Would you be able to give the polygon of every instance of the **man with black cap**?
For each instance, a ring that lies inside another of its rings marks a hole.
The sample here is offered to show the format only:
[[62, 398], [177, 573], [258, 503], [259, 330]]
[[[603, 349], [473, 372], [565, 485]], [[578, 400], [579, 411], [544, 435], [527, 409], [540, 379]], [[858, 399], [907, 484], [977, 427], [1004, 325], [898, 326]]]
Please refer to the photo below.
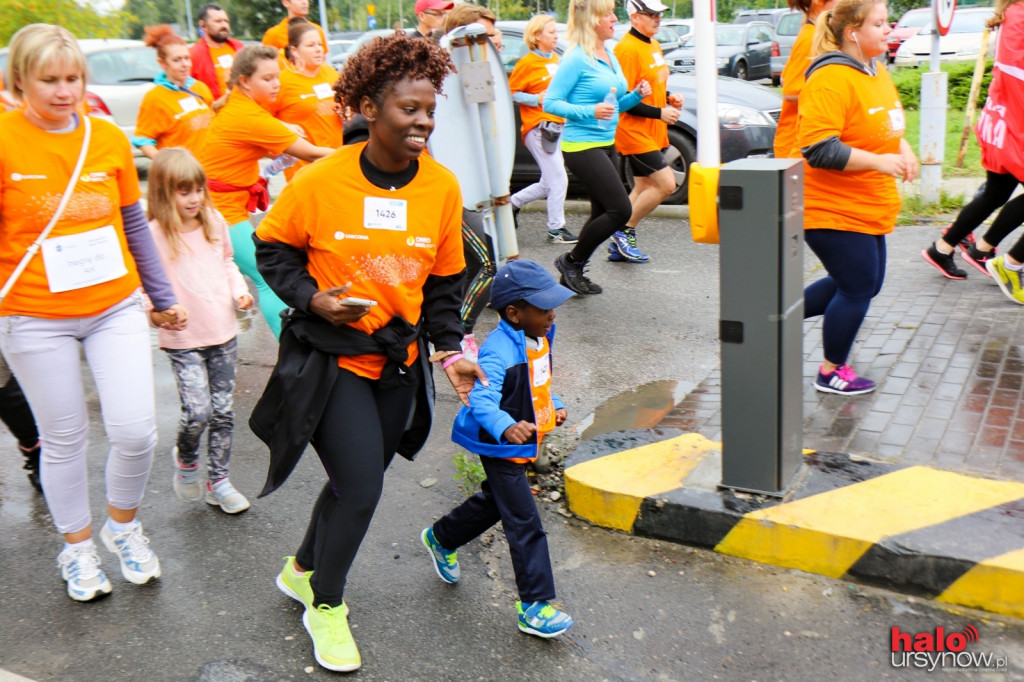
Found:
[[456, 550], [500, 521], [509, 545], [520, 601], [516, 602], [519, 630], [544, 638], [555, 637], [572, 627], [573, 618], [549, 604], [556, 597], [546, 534], [526, 475], [526, 463], [536, 460], [543, 436], [565, 421], [568, 415], [561, 401], [551, 393], [551, 343], [554, 333], [555, 308], [573, 295], [536, 262], [513, 259], [497, 271], [491, 289], [491, 305], [502, 319], [480, 348], [479, 363], [486, 374], [489, 386], [477, 381], [470, 396], [470, 406], [461, 409], [453, 426], [452, 441], [479, 455], [487, 477], [477, 493], [420, 534], [436, 573], [445, 583], [455, 583], [461, 578]]
[[417, 0], [414, 9], [418, 24], [416, 30], [408, 34], [414, 38], [429, 38], [434, 31], [443, 27], [447, 13], [454, 7], [454, 2], [446, 0]]
[[669, 145], [667, 127], [678, 120], [683, 102], [683, 95], [667, 93], [668, 68], [659, 44], [652, 38], [659, 30], [662, 12], [669, 8], [658, 0], [627, 0], [626, 5], [632, 28], [615, 47], [615, 53], [630, 89], [645, 80], [650, 84], [652, 93], [620, 117], [615, 140], [617, 150], [631, 166], [636, 183], [630, 195], [632, 213], [623, 230], [614, 234], [609, 245], [609, 260], [639, 263], [649, 261], [649, 256], [636, 248], [636, 225], [676, 189], [675, 178], [663, 154]]

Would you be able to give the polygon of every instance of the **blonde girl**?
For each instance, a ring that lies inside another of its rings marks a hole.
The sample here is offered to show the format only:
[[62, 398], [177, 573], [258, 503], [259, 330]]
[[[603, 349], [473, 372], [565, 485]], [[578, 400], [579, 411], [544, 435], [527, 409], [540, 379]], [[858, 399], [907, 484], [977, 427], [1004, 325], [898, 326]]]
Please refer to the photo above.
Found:
[[[234, 259], [226, 221], [211, 203], [203, 168], [186, 148], [166, 148], [156, 153], [149, 175], [147, 211], [154, 240], [175, 293], [191, 312], [189, 328], [181, 330], [162, 326], [158, 334], [160, 346], [167, 354], [175, 375], [181, 403], [181, 413], [173, 455], [174, 465], [173, 487], [178, 497], [189, 502], [204, 500], [232, 515], [248, 509], [250, 503], [227, 479], [232, 440], [233, 412], [238, 329], [234, 309], [249, 310], [254, 303]], [[205, 490], [200, 480], [199, 449], [202, 432], [207, 431], [208, 465]]]

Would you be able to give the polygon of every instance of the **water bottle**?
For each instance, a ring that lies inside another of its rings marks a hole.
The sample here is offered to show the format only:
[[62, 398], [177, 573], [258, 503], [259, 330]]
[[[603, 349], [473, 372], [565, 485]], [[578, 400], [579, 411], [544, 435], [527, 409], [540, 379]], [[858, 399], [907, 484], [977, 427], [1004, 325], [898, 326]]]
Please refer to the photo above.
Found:
[[[603, 99], [603, 104], [609, 104], [617, 108], [617, 89], [612, 87]], [[615, 124], [614, 114], [613, 117], [609, 119], [598, 119], [598, 126], [602, 129], [607, 129], [612, 128]]]
[[281, 154], [275, 158], [261, 170], [261, 176], [269, 180], [271, 177], [295, 164], [298, 160], [297, 158], [288, 154]]

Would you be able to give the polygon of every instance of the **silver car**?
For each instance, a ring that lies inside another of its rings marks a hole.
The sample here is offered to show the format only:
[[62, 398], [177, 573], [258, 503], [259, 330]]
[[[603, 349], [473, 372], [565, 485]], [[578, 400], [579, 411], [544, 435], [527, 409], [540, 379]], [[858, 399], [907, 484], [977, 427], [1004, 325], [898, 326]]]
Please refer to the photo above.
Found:
[[779, 50], [773, 50], [771, 60], [772, 70], [772, 85], [778, 87], [781, 82], [781, 76], [797, 36], [806, 22], [806, 16], [801, 12], [795, 11], [782, 15], [777, 25], [775, 37]]

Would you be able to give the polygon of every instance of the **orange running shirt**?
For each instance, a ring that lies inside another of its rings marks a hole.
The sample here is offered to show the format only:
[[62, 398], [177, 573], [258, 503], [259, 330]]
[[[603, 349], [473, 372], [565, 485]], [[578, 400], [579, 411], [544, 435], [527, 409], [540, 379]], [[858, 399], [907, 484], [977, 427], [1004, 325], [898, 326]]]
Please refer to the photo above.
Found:
[[[309, 77], [300, 73], [290, 66], [281, 72], [279, 93], [270, 111], [280, 120], [301, 126], [307, 135], [307, 140], [318, 146], [337, 148], [343, 145], [343, 124], [338, 112], [339, 105], [335, 102], [333, 87], [339, 77], [337, 72], [328, 65], [322, 65], [315, 76]], [[289, 181], [296, 171], [308, 162], [299, 161], [284, 172]]]
[[[796, 145], [802, 149], [835, 136], [848, 146], [877, 154], [898, 153], [905, 127], [904, 112], [897, 92], [886, 69], [881, 67], [874, 77], [844, 64], [833, 64], [819, 68], [812, 73], [800, 94]], [[900, 200], [895, 179], [873, 170], [847, 171], [813, 168], [805, 163], [805, 229], [825, 228], [877, 235], [891, 233], [900, 207]]]
[[[345, 146], [304, 169], [289, 183], [255, 232], [261, 240], [282, 243], [307, 251], [309, 272], [323, 290], [353, 282], [349, 296], [375, 300], [378, 304], [352, 326], [369, 334], [385, 326], [396, 314], [415, 325], [421, 318], [422, 288], [428, 275], [451, 276], [465, 269], [461, 234], [462, 202], [458, 182], [453, 174], [430, 157], [421, 154], [417, 173], [410, 183], [391, 192], [374, 185], [363, 176], [359, 159], [366, 143]], [[339, 357], [339, 366], [369, 379], [378, 379], [387, 359], [381, 354]], [[409, 365], [419, 356], [415, 342], [409, 348]]]
[[[225, 105], [214, 118], [207, 133], [199, 158], [209, 178], [238, 187], [250, 187], [259, 181], [259, 160], [266, 156], [278, 156], [298, 140], [298, 136], [245, 94], [232, 90]], [[250, 217], [246, 207], [249, 196], [247, 191], [231, 192], [211, 192], [211, 197], [217, 209], [223, 214], [229, 225], [241, 223]]]
[[158, 84], [147, 92], [140, 105], [135, 132], [135, 137], [155, 140], [157, 149], [167, 147], [183, 147], [197, 155], [202, 147], [202, 143], [213, 116], [211, 107], [213, 98], [208, 86], [196, 79], [189, 88], [189, 92], [174, 90]]
[[[47, 318], [78, 318], [94, 316], [124, 299], [141, 285], [136, 266], [127, 246], [120, 209], [140, 201], [140, 189], [131, 149], [123, 132], [111, 123], [93, 118], [90, 144], [82, 172], [64, 211], [47, 240], [113, 227], [126, 273], [110, 281], [56, 293], [51, 292], [44, 257], [47, 247], [33, 258], [0, 307], [0, 315], [24, 315]], [[32, 124], [20, 109], [0, 115], [0, 281], [6, 281], [28, 248], [50, 221], [65, 190], [79, 155], [84, 135], [84, 125], [69, 133], [47, 132]]]
[[[805, 72], [812, 62], [810, 53], [814, 29], [814, 24], [805, 23], [792, 46], [791, 52], [782, 72], [782, 92], [784, 96], [798, 96], [806, 81]], [[798, 108], [798, 102], [784, 100], [782, 106], [774, 141], [774, 153], [776, 158], [800, 158], [800, 150], [794, 147], [796, 140]]]
[[[559, 56], [553, 52], [549, 58], [542, 57], [531, 50], [517, 62], [515, 67], [509, 78], [509, 86], [512, 93], [523, 92], [530, 94], [539, 94], [546, 91], [557, 68]], [[543, 111], [542, 107], [519, 104], [522, 123], [521, 134], [524, 140], [527, 133], [544, 121], [549, 121], [560, 123], [565, 120]]]
[[[652, 88], [652, 94], [641, 101], [646, 104], [660, 108], [667, 106], [667, 81], [669, 70], [658, 41], [645, 42], [628, 32], [614, 48], [615, 55], [621, 67], [629, 88], [633, 89], [645, 78]], [[666, 148], [669, 144], [667, 126], [662, 120], [631, 116], [627, 112], [619, 118], [615, 139], [616, 148], [621, 154], [628, 155], [641, 154]]]
[[[273, 47], [283, 52], [288, 43], [288, 22], [289, 18], [285, 17], [280, 23], [269, 28], [264, 34], [262, 40], [262, 44]], [[310, 22], [320, 33], [325, 55], [329, 55], [329, 49], [323, 29], [317, 24]]]
[[225, 43], [214, 47], [207, 45], [214, 68], [221, 93], [229, 92], [227, 85], [231, 73], [235, 52], [234, 48], [229, 43]]

